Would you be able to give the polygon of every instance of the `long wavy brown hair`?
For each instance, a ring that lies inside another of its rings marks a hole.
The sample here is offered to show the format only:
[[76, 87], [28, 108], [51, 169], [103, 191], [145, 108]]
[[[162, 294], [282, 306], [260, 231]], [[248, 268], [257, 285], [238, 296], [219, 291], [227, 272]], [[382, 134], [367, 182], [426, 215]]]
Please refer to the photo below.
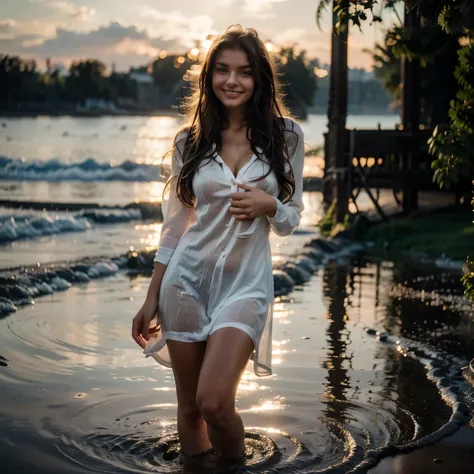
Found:
[[225, 33], [214, 40], [202, 65], [198, 79], [195, 83], [194, 92], [184, 104], [185, 112], [185, 139], [184, 147], [175, 142], [175, 147], [182, 151], [182, 168], [176, 183], [177, 196], [184, 205], [192, 207], [195, 201], [195, 196], [192, 185], [194, 175], [203, 159], [213, 159], [213, 153], [219, 153], [222, 145], [222, 129], [228, 125], [226, 109], [216, 96], [212, 86], [212, 76], [218, 54], [225, 49], [239, 49], [247, 54], [254, 82], [254, 94], [246, 105], [245, 123], [247, 127], [246, 133], [253, 152], [261, 159], [269, 162], [270, 170], [262, 179], [273, 171], [286, 201], [293, 196], [295, 189], [295, 180], [289, 159], [290, 153], [286, 135], [292, 133], [298, 138], [297, 133], [285, 129], [284, 116], [289, 116], [282, 97], [281, 90], [275, 65], [257, 32], [252, 28], [244, 29], [239, 25], [233, 25], [227, 29]]

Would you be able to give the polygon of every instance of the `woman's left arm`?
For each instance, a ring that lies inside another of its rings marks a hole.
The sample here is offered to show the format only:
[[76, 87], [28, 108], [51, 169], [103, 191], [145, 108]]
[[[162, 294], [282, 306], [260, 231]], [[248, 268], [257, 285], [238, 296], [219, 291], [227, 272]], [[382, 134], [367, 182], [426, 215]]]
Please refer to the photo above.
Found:
[[298, 137], [298, 141], [290, 160], [293, 171], [295, 182], [295, 192], [291, 199], [284, 203], [280, 199], [280, 195], [278, 198], [274, 198], [276, 202], [276, 213], [271, 217], [267, 215], [268, 220], [275, 233], [280, 236], [286, 236], [292, 234], [299, 225], [304, 207], [302, 199], [303, 189], [303, 178], [304, 158], [305, 154], [304, 149], [304, 135], [300, 126], [294, 122], [294, 131]]

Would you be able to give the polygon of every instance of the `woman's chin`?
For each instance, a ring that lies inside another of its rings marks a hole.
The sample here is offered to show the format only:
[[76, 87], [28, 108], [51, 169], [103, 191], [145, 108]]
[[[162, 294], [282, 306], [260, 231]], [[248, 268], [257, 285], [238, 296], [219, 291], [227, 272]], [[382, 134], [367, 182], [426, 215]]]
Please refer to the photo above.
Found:
[[228, 100], [224, 99], [220, 101], [222, 102], [222, 104], [228, 109], [240, 109], [244, 107], [246, 102], [240, 101], [226, 99]]

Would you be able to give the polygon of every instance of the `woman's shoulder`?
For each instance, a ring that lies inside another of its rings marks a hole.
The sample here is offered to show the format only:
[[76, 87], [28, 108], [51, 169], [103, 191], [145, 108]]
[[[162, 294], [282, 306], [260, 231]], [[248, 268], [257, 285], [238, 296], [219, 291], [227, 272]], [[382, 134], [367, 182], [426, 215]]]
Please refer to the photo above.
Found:
[[183, 127], [176, 133], [174, 141], [174, 145], [178, 147], [184, 147], [184, 145], [190, 133], [190, 127]]
[[304, 143], [304, 134], [302, 129], [300, 125], [293, 119], [288, 117], [284, 117], [284, 137], [290, 156], [294, 154], [297, 148], [300, 143]]
[[290, 117], [283, 117], [284, 125], [284, 132], [295, 133], [298, 137], [299, 138], [303, 138], [304, 133], [301, 127], [298, 122], [294, 119]]

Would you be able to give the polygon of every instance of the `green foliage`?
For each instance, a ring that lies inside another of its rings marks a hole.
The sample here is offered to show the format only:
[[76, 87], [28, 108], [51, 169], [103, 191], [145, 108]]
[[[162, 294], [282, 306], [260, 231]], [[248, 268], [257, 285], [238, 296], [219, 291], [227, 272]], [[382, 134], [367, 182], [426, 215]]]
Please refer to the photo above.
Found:
[[152, 73], [154, 81], [160, 88], [164, 95], [168, 95], [174, 93], [175, 98], [178, 94], [178, 89], [185, 83], [183, 78], [187, 71], [193, 63], [188, 57], [182, 57], [181, 62], [178, 60], [180, 56], [170, 55], [163, 59], [157, 59], [152, 64]]
[[465, 294], [469, 299], [474, 300], [474, 261], [468, 258], [463, 268], [463, 275], [461, 279], [465, 289]]
[[451, 101], [451, 106], [449, 112], [450, 124], [447, 130], [436, 128], [430, 141], [430, 152], [436, 157], [432, 164], [435, 181], [442, 187], [448, 187], [458, 182], [460, 178], [474, 175], [474, 46], [466, 46], [458, 51], [459, 63], [455, 71], [455, 75], [460, 87], [455, 100]]
[[119, 97], [126, 98], [134, 98], [136, 95], [136, 86], [134, 81], [130, 78], [129, 74], [123, 73], [118, 73], [114, 72], [109, 76], [110, 85], [112, 89], [113, 93], [113, 98], [115, 99]]
[[334, 199], [322, 219], [318, 222], [318, 226], [320, 230], [321, 236], [329, 236], [334, 226], [335, 220], [335, 213], [336, 209], [337, 201], [338, 200]]
[[307, 60], [305, 51], [296, 53], [293, 48], [283, 48], [274, 58], [280, 74], [280, 78], [283, 84], [283, 92], [285, 96], [285, 102], [293, 113], [300, 108], [304, 108], [313, 104], [314, 96], [317, 89], [317, 78], [313, 71], [314, 65]]
[[474, 254], [474, 226], [472, 222], [472, 211], [468, 208], [447, 208], [449, 209], [438, 210], [425, 215], [415, 215], [409, 218], [395, 219], [387, 223], [374, 226], [370, 229], [365, 239], [374, 243], [381, 248], [388, 244], [389, 248], [396, 250], [420, 252], [436, 257], [444, 255], [451, 258], [464, 260], [466, 256]]
[[89, 98], [102, 98], [110, 100], [113, 94], [111, 86], [107, 77], [105, 76], [106, 68], [105, 64], [98, 60], [86, 60], [82, 61], [73, 62], [69, 71], [69, 75], [66, 80], [66, 86], [68, 98], [75, 102], [82, 102]]
[[447, 121], [450, 101], [455, 95], [458, 85], [452, 73], [456, 66], [456, 53], [460, 47], [457, 38], [446, 33], [435, 23], [424, 22], [418, 31], [408, 32], [402, 28], [395, 26], [387, 31], [383, 44], [376, 44], [372, 51], [366, 51], [372, 54], [374, 62], [374, 71], [377, 77], [382, 80], [385, 87], [392, 95], [394, 105], [399, 105], [401, 100], [401, 59], [403, 55], [419, 60], [421, 65], [420, 90], [421, 122], [427, 125], [443, 123]]
[[110, 76], [106, 75], [106, 65], [99, 60], [88, 60], [73, 62], [67, 76], [62, 76], [58, 70], [49, 70], [43, 73], [38, 71], [34, 60], [26, 60], [16, 56], [0, 55], [0, 103], [0, 107], [14, 110], [25, 104], [41, 104], [53, 106], [58, 104], [83, 102], [87, 97], [114, 100], [120, 97], [135, 97], [136, 91], [135, 84], [127, 74], [112, 73]]
[[[362, 23], [368, 20], [370, 14], [371, 22], [381, 22], [380, 9], [385, 8], [393, 9], [398, 4], [403, 2], [410, 9], [416, 9], [424, 18], [431, 19], [439, 23], [443, 30], [450, 34], [465, 34], [474, 29], [474, 2], [471, 0], [334, 0], [334, 12], [337, 16], [336, 30], [341, 32], [345, 30], [349, 24], [357, 25], [360, 29]], [[324, 12], [333, 4], [333, 0], [319, 0], [316, 12], [316, 21], [319, 27]]]
[[41, 88], [37, 85], [39, 75], [36, 69], [36, 62], [33, 60], [24, 60], [16, 56], [0, 55], [0, 103], [10, 103], [15, 102], [21, 97], [25, 97], [25, 100], [37, 100], [41, 94]]

